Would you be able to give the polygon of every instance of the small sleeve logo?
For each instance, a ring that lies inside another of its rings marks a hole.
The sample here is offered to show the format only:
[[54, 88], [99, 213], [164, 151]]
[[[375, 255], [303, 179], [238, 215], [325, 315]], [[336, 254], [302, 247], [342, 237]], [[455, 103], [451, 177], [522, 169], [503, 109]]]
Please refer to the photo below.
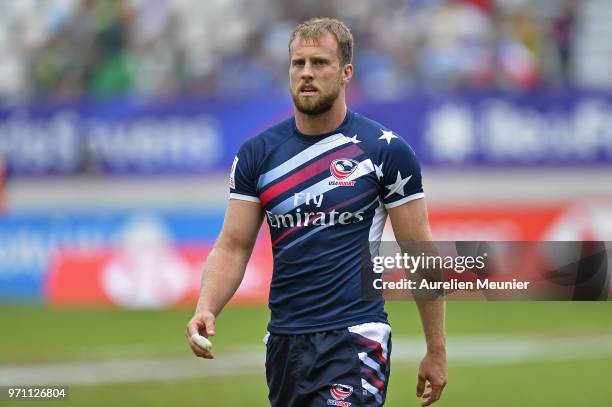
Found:
[[235, 189], [235, 174], [236, 168], [239, 158], [236, 156], [234, 159], [230, 172], [229, 183], [230, 188]]

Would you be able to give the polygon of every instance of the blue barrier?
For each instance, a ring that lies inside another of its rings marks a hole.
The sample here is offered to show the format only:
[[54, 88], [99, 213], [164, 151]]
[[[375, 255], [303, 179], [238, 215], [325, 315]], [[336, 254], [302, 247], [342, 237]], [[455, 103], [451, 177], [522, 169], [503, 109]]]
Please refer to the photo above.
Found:
[[[85, 172], [117, 175], [202, 174], [217, 171], [227, 171], [239, 146], [248, 138], [293, 114], [289, 98], [241, 100], [185, 99], [175, 101], [149, 102], [127, 99], [110, 102], [59, 104], [40, 103], [24, 106], [0, 107], [0, 160], [5, 160], [9, 176], [80, 173]], [[408, 95], [405, 99], [390, 102], [350, 101], [351, 108], [382, 123], [410, 141], [423, 165], [449, 167], [480, 166], [515, 166], [612, 165], [612, 93], [579, 91], [541, 91], [526, 93], [482, 92]]]

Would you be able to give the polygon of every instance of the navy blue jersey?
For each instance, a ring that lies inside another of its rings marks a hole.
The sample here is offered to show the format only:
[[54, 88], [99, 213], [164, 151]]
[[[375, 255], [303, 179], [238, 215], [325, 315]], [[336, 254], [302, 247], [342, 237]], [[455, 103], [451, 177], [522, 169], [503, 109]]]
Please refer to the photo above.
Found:
[[367, 322], [386, 322], [383, 300], [365, 301], [361, 299], [361, 250], [365, 243], [380, 241], [387, 215], [386, 209], [423, 197], [420, 168], [413, 150], [403, 139], [379, 124], [349, 110], [340, 128], [330, 133], [317, 136], [303, 135], [297, 130], [294, 117], [277, 125], [244, 143], [234, 161], [230, 176], [230, 198], [258, 202], [262, 206], [270, 230], [274, 257], [274, 267], [269, 300], [271, 319], [267, 330], [277, 334], [294, 334], [327, 331]]

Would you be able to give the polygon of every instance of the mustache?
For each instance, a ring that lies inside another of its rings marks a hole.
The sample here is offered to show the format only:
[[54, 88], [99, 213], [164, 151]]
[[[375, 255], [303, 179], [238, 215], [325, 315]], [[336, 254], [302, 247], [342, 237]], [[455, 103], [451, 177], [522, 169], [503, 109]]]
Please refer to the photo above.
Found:
[[299, 91], [308, 90], [314, 90], [318, 91], [320, 90], [318, 86], [317, 86], [311, 82], [302, 82], [297, 86], [297, 90]]

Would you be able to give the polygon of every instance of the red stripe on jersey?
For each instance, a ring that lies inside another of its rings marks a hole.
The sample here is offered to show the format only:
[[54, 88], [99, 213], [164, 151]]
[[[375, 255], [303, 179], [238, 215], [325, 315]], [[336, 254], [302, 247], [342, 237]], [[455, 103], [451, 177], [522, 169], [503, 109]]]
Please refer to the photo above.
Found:
[[378, 375], [370, 369], [363, 365], [360, 370], [363, 379], [364, 379], [376, 388], [378, 389], [381, 395], [384, 394], [385, 388], [385, 383], [376, 376]]
[[352, 336], [358, 345], [365, 347], [373, 351], [373, 353], [368, 352], [368, 356], [378, 362], [383, 364], [387, 364], [387, 358], [384, 356], [382, 346], [379, 342], [376, 341], [354, 332], [350, 332]]
[[347, 147], [329, 154], [312, 163], [284, 180], [279, 182], [263, 192], [260, 196], [261, 205], [264, 206], [273, 199], [283, 193], [305, 181], [329, 169], [331, 161], [338, 158], [353, 158], [364, 152], [354, 144]]

